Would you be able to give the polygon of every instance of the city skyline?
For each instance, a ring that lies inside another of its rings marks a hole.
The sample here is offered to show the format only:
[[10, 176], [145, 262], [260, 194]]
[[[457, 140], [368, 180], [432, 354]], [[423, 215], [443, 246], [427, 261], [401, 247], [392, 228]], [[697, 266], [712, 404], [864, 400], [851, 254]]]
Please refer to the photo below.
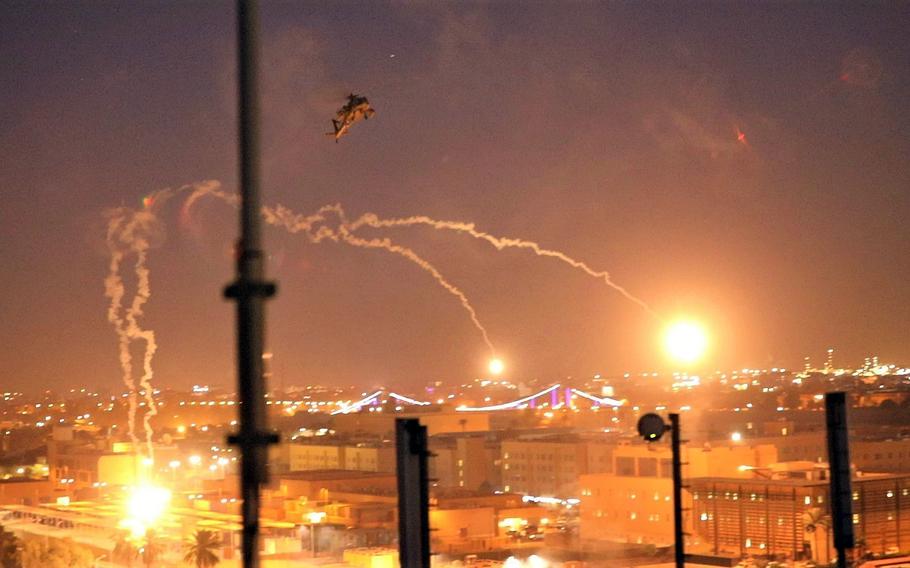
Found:
[[[706, 14], [662, 7], [556, 6], [370, 6], [351, 15], [329, 7], [267, 4], [263, 7], [264, 201], [306, 214], [325, 204], [340, 203], [355, 216], [372, 210], [385, 217], [420, 215], [467, 222], [496, 235], [529, 239], [600, 269], [667, 320], [686, 315], [707, 327], [711, 346], [700, 369], [799, 366], [807, 353], [820, 363], [829, 346], [850, 363], [874, 354], [892, 363], [910, 360], [903, 330], [910, 298], [902, 282], [910, 269], [901, 252], [906, 233], [907, 142], [903, 106], [910, 70], [901, 42], [898, 4], [872, 8], [793, 6], [785, 17], [771, 7], [719, 7]], [[33, 8], [13, 3], [4, 24], [2, 79], [18, 86], [3, 93], [4, 206], [0, 212], [10, 300], [1, 306], [0, 355], [8, 388], [119, 384], [116, 338], [106, 320], [104, 210], [122, 205], [140, 210], [142, 198], [164, 188], [217, 178], [228, 192], [236, 190], [232, 11], [220, 4], [120, 6], [112, 11], [87, 3]], [[483, 375], [490, 354], [457, 301], [411, 263], [382, 253], [306, 243], [304, 239], [268, 231], [269, 274], [279, 282], [279, 295], [269, 306], [268, 342], [277, 374], [287, 383], [392, 384], [413, 388], [429, 377], [453, 382]], [[515, 381], [600, 371], [671, 370], [661, 348], [662, 323], [606, 285], [556, 261], [520, 251], [499, 251], [465, 237], [416, 228], [389, 233], [427, 258], [470, 299]], [[230, 383], [234, 376], [232, 308], [219, 297], [233, 270], [230, 251], [237, 232], [232, 208], [200, 202], [187, 222], [176, 199], [160, 213], [167, 236], [148, 254], [152, 289], [143, 322], [157, 332], [156, 387], [184, 388], [195, 383]], [[365, 93], [378, 111], [374, 120], [358, 125], [337, 145], [324, 136], [333, 112], [349, 91]]]

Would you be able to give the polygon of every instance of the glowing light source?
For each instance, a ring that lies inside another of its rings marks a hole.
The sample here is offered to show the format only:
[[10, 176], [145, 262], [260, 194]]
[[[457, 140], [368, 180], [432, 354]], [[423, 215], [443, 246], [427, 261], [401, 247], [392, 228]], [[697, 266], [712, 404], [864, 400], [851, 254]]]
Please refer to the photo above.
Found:
[[309, 523], [314, 524], [318, 524], [323, 522], [326, 518], [327, 514], [324, 512], [319, 512], [316, 511], [307, 513], [307, 519]]
[[731, 435], [731, 441], [734, 442], [741, 442], [742, 440], [742, 434], [739, 432], [733, 432]]
[[503, 372], [505, 367], [503, 362], [500, 358], [495, 358], [489, 361], [488, 368], [489, 372], [493, 375], [499, 375]]
[[684, 363], [692, 363], [701, 358], [706, 350], [708, 342], [707, 337], [702, 327], [692, 322], [681, 321], [671, 324], [666, 330], [664, 339], [667, 352], [674, 360]]
[[129, 530], [133, 538], [140, 538], [145, 535], [149, 527], [153, 526], [162, 516], [165, 512], [171, 497], [171, 492], [166, 488], [148, 485], [133, 487], [126, 503], [126, 517], [120, 522], [120, 526]]

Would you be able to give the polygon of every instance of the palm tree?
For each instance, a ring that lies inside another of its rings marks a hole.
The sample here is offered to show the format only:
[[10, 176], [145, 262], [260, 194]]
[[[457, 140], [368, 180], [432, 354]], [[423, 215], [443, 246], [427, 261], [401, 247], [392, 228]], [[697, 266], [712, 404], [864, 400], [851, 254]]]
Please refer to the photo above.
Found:
[[19, 539], [11, 532], [7, 531], [0, 525], [0, 567], [5, 568], [17, 568], [21, 567], [21, 549]]
[[140, 553], [136, 546], [128, 537], [127, 533], [119, 533], [117, 537], [115, 545], [111, 555], [113, 560], [117, 562], [124, 563], [128, 566], [132, 566], [134, 560], [137, 559]]
[[148, 567], [152, 565], [158, 558], [161, 552], [161, 547], [158, 543], [153, 530], [149, 529], [146, 533], [146, 541], [144, 546], [139, 550], [144, 564]]
[[217, 565], [221, 561], [216, 551], [222, 546], [222, 542], [215, 532], [210, 530], [197, 530], [193, 536], [186, 542], [184, 561], [199, 568], [211, 568]]
[[819, 541], [819, 529], [823, 529], [826, 535], [825, 554], [825, 562], [829, 561], [829, 549], [827, 541], [830, 535], [831, 521], [830, 516], [825, 513], [821, 508], [813, 507], [804, 513], [803, 518], [805, 525], [805, 533], [814, 534], [815, 553], [815, 557], [816, 562], [822, 562]]

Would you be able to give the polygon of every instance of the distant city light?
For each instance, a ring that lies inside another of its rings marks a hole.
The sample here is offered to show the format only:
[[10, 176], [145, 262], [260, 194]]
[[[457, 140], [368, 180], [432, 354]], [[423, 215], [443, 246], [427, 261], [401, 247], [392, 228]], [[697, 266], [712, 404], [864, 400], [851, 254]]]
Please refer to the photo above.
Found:
[[731, 441], [734, 442], [741, 442], [742, 440], [742, 434], [739, 432], [733, 432], [731, 435]]

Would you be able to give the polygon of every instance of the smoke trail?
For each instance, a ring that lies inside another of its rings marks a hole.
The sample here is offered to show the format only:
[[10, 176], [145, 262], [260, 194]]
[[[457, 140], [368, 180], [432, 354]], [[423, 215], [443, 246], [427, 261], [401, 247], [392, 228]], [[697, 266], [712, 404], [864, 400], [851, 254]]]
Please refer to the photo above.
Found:
[[[146, 265], [147, 252], [158, 229], [155, 209], [162, 198], [166, 199], [170, 194], [170, 190], [163, 190], [145, 198], [145, 208], [139, 211], [124, 207], [109, 211], [107, 241], [111, 254], [111, 259], [109, 274], [105, 281], [105, 294], [112, 300], [108, 312], [108, 319], [113, 325], [117, 335], [123, 381], [128, 390], [128, 431], [131, 441], [138, 450], [139, 441], [135, 431], [135, 425], [139, 392], [133, 375], [130, 348], [133, 341], [141, 339], [144, 343], [143, 372], [139, 383], [147, 408], [143, 420], [146, 453], [149, 458], [153, 455], [151, 419], [157, 412], [150, 381], [153, 376], [151, 362], [157, 347], [153, 331], [144, 329], [138, 324], [143, 312], [143, 307], [150, 297], [149, 271]], [[119, 269], [128, 255], [135, 256], [134, 271], [136, 278], [136, 291], [122, 316], [125, 288]]]
[[[436, 282], [448, 292], [456, 297], [470, 317], [473, 324], [480, 333], [491, 355], [495, 355], [496, 350], [485, 327], [480, 320], [475, 309], [465, 294], [457, 287], [446, 279], [433, 265], [410, 248], [394, 243], [388, 238], [376, 238], [364, 239], [352, 234], [347, 217], [342, 207], [337, 204], [323, 206], [314, 213], [306, 216], [294, 212], [285, 206], [279, 205], [272, 207], [264, 206], [261, 211], [264, 219], [268, 224], [281, 227], [291, 233], [304, 233], [311, 243], [318, 244], [327, 239], [360, 248], [379, 249], [404, 257], [432, 276]], [[226, 192], [217, 187], [208, 187], [195, 191], [186, 201], [182, 212], [187, 216], [191, 207], [201, 196], [210, 195], [219, 198], [236, 207], [239, 203], [238, 196]]]
[[[138, 210], [126, 207], [121, 207], [107, 211], [108, 223], [106, 240], [111, 256], [108, 275], [105, 279], [105, 294], [110, 300], [107, 316], [108, 320], [113, 326], [118, 339], [118, 350], [123, 382], [128, 391], [128, 434], [134, 447], [139, 451], [139, 441], [135, 426], [139, 394], [143, 396], [146, 409], [142, 419], [146, 457], [153, 458], [153, 432], [151, 421], [157, 414], [157, 404], [154, 397], [152, 360], [157, 350], [155, 331], [142, 328], [139, 322], [144, 314], [144, 307], [151, 297], [150, 274], [147, 264], [148, 252], [162, 237], [163, 233], [156, 214], [166, 201], [175, 194], [191, 189], [199, 191], [217, 186], [217, 182], [208, 181], [173, 189], [167, 188], [154, 192], [143, 199], [143, 208]], [[136, 257], [133, 268], [136, 279], [136, 290], [128, 307], [124, 308], [123, 299], [126, 294], [125, 286], [121, 274], [121, 267], [128, 256]], [[130, 349], [133, 341], [142, 341], [144, 348], [142, 371], [138, 386], [133, 376], [133, 363]]]
[[[112, 249], [108, 275], [105, 279], [105, 296], [111, 299], [107, 314], [107, 319], [113, 326], [118, 339], [119, 360], [121, 368], [122, 379], [128, 392], [128, 434], [133, 446], [137, 447], [139, 441], [135, 433], [135, 414], [137, 405], [135, 383], [132, 377], [132, 371], [131, 356], [129, 348], [130, 340], [125, 328], [123, 318], [120, 314], [122, 307], [122, 300], [125, 293], [124, 286], [119, 273], [124, 254]], [[108, 242], [110, 246], [114, 222], [108, 231]]]
[[585, 263], [574, 259], [562, 252], [541, 247], [538, 243], [517, 238], [499, 237], [477, 230], [475, 224], [454, 221], [436, 220], [426, 216], [416, 216], [404, 218], [381, 219], [376, 214], [366, 213], [356, 220], [346, 225], [350, 231], [355, 231], [364, 225], [374, 228], [387, 228], [415, 226], [420, 225], [429, 226], [437, 230], [449, 230], [464, 233], [487, 242], [499, 250], [507, 248], [521, 248], [531, 250], [538, 256], [555, 258], [594, 277], [602, 280], [605, 284], [642, 308], [650, 315], [656, 319], [661, 319], [646, 302], [633, 295], [620, 285], [615, 283], [607, 271], [600, 271], [593, 269]]
[[145, 347], [143, 362], [143, 373], [140, 379], [139, 385], [145, 401], [147, 409], [143, 416], [143, 424], [146, 445], [149, 457], [153, 457], [153, 452], [151, 419], [157, 414], [157, 406], [154, 399], [151, 381], [153, 377], [152, 360], [157, 350], [157, 344], [154, 331], [142, 329], [137, 320], [144, 314], [143, 306], [149, 300], [151, 293], [149, 281], [149, 271], [146, 265], [148, 244], [144, 239], [137, 239], [136, 254], [136, 261], [134, 267], [137, 279], [136, 286], [137, 290], [127, 314], [127, 333], [130, 339], [140, 339], [144, 341]]

